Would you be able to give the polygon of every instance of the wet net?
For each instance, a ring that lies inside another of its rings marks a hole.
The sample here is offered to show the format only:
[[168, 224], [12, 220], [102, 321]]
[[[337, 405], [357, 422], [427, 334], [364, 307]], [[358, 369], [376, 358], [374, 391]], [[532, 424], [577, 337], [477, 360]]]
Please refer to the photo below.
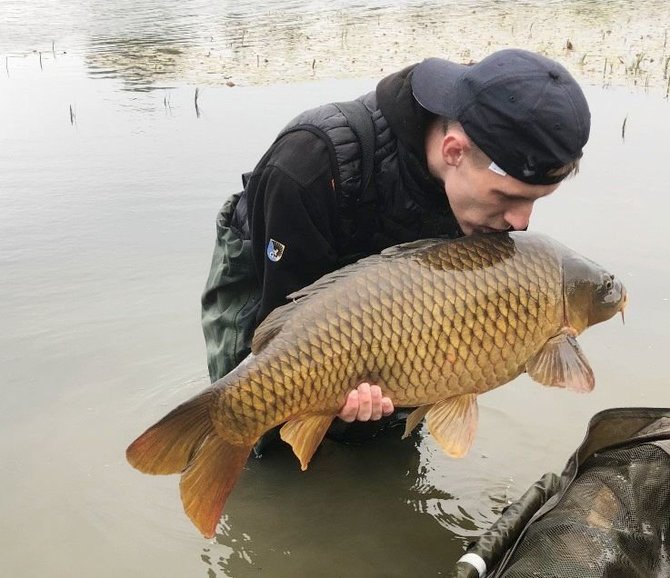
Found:
[[606, 577], [637, 578], [670, 577], [670, 559], [667, 541], [670, 537], [670, 455], [652, 443], [636, 447], [608, 451], [593, 456], [582, 468], [580, 476], [567, 490], [557, 505], [529, 527], [522, 541], [509, 560], [500, 576], [507, 578], [537, 577], [542, 578], [594, 578]]
[[506, 510], [490, 529], [482, 534], [458, 563], [454, 576], [458, 578], [662, 578], [670, 578], [670, 408], [618, 408], [598, 413], [591, 421], [584, 441], [569, 460], [561, 476], [547, 474]]

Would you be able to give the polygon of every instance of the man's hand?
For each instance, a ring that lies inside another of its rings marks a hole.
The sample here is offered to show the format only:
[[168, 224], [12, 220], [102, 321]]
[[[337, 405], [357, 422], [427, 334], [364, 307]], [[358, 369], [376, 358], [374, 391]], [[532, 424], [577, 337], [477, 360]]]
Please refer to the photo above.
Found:
[[382, 396], [381, 389], [379, 386], [363, 382], [354, 390], [349, 393], [345, 405], [337, 416], [345, 422], [378, 420], [383, 416], [387, 416], [394, 412], [394, 407], [390, 398]]

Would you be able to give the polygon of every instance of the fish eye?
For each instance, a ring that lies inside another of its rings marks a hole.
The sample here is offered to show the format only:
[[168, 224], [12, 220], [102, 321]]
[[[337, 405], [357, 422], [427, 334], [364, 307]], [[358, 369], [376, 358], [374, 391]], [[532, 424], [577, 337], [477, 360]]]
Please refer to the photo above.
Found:
[[609, 292], [613, 289], [614, 285], [614, 275], [609, 275], [609, 274], [605, 276], [604, 285], [604, 289]]

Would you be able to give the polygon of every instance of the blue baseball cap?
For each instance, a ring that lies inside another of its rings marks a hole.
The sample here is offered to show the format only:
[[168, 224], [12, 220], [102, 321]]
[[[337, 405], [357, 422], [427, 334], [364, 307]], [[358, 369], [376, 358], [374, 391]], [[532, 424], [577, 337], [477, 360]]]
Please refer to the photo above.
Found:
[[411, 74], [411, 84], [414, 97], [422, 107], [433, 113], [459, 122], [472, 141], [504, 172], [527, 184], [553, 184], [561, 181], [566, 175], [556, 174], [557, 170], [580, 158], [590, 133], [590, 113], [587, 101], [578, 83], [562, 65], [542, 55], [519, 49], [506, 49], [491, 54], [476, 64], [464, 65], [437, 58], [429, 58], [416, 65]]

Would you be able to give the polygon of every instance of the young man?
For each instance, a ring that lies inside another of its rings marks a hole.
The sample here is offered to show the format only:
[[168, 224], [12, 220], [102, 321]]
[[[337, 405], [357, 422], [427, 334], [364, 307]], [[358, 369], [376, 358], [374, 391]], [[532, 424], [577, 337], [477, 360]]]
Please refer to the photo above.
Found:
[[[590, 117], [587, 101], [575, 80], [561, 65], [536, 53], [513, 49], [497, 52], [469, 67], [433, 57], [384, 78], [372, 92], [357, 99], [372, 120], [373, 141], [362, 136], [365, 131], [342, 106], [331, 104], [303, 113], [288, 125], [245, 181], [245, 190], [225, 204], [217, 221], [217, 239], [210, 274], [203, 297], [203, 323], [212, 382], [229, 372], [248, 352], [254, 329], [274, 308], [286, 302], [286, 296], [336, 269], [395, 244], [436, 236], [456, 237], [527, 228], [535, 201], [554, 192], [563, 178], [576, 171], [589, 135]], [[393, 404], [375, 384], [363, 383], [351, 392], [339, 416], [344, 422], [376, 420], [393, 413]], [[374, 160], [369, 184], [364, 178], [366, 159], [373, 156]]]

